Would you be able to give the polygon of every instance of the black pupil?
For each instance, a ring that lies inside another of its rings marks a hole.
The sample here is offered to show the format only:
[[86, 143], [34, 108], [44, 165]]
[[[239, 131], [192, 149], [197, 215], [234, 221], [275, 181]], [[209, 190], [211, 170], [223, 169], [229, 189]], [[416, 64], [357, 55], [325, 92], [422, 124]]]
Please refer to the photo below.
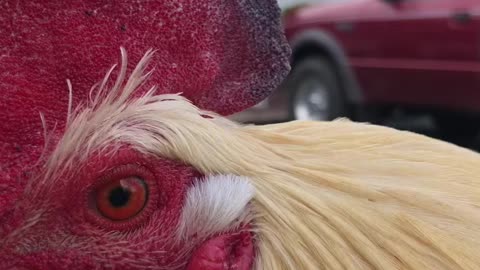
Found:
[[129, 201], [131, 195], [130, 191], [125, 189], [121, 187], [117, 187], [110, 192], [109, 197], [109, 201], [113, 207], [118, 208], [120, 208], [126, 206]]

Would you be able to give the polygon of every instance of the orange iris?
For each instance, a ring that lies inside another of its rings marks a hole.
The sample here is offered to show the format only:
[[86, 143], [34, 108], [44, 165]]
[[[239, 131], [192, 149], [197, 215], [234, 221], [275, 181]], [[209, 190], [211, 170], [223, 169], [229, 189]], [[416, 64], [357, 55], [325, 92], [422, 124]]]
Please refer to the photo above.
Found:
[[137, 177], [130, 177], [108, 182], [97, 189], [95, 201], [98, 211], [105, 217], [115, 221], [123, 221], [134, 217], [142, 211], [147, 201], [148, 191], [145, 182], [141, 179]]

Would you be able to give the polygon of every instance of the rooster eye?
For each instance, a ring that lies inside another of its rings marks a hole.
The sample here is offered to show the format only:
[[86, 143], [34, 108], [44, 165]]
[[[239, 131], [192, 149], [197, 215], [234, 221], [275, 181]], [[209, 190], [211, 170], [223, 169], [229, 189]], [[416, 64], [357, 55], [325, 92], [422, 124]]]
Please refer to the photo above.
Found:
[[146, 204], [148, 195], [148, 189], [146, 184], [140, 177], [130, 177], [108, 182], [101, 186], [96, 190], [95, 199], [96, 208], [106, 218], [116, 221], [123, 221], [134, 217], [142, 211]]

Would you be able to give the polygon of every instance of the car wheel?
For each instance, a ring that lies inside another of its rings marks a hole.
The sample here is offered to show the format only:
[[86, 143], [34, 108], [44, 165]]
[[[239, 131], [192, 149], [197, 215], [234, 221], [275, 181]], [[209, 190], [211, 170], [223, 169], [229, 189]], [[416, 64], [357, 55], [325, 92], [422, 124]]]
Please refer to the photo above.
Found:
[[296, 64], [290, 76], [288, 86], [288, 90], [291, 94], [290, 105], [290, 115], [293, 120], [301, 120], [324, 121], [332, 120], [339, 117], [345, 116], [346, 108], [342, 92], [338, 82], [334, 67], [329, 62], [322, 58], [318, 57], [309, 57]]

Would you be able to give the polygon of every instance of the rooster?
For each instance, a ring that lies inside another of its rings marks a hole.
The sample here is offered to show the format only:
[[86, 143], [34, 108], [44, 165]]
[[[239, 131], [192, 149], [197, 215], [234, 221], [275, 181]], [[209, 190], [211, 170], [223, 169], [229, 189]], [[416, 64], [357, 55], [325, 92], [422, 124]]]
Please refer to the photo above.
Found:
[[[477, 153], [423, 136], [372, 125], [341, 120], [329, 122], [297, 122], [260, 126], [240, 125], [224, 117], [261, 102], [288, 74], [289, 49], [280, 27], [279, 10], [274, 0], [240, 0], [112, 1], [7, 1], [0, 2], [0, 87], [1, 91], [0, 138], [0, 269], [66, 270], [73, 269], [251, 270], [384, 269], [480, 269], [480, 257], [477, 251], [480, 244], [480, 158]], [[119, 65], [114, 65], [120, 49]]]

